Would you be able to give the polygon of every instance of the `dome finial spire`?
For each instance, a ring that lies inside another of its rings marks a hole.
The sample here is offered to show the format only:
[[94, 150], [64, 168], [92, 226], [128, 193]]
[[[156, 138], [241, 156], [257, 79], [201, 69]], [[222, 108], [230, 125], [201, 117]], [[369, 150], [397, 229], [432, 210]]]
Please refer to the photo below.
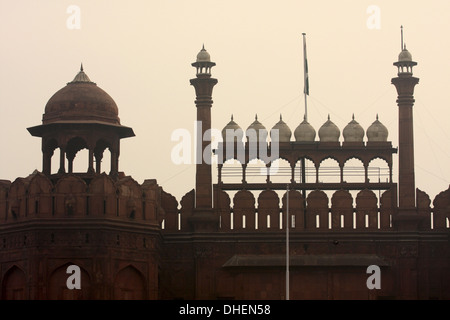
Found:
[[84, 73], [83, 63], [81, 62], [80, 66], [80, 70], [72, 81], [68, 83], [76, 83], [83, 82], [87, 83], [96, 84], [90, 80], [86, 73]]

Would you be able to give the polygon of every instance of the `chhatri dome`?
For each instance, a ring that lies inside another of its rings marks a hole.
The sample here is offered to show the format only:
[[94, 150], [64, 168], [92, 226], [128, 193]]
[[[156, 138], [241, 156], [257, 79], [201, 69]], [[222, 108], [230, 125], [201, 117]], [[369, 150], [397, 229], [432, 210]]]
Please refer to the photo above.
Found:
[[339, 142], [340, 132], [339, 128], [330, 120], [330, 116], [328, 114], [328, 119], [320, 128], [318, 133], [321, 142]]
[[354, 119], [354, 115], [352, 115], [352, 119], [343, 130], [343, 135], [345, 143], [346, 142], [363, 142], [364, 134], [365, 134], [364, 130], [360, 124]]
[[227, 132], [228, 130], [228, 134], [232, 134], [234, 136], [234, 140], [235, 142], [240, 141], [242, 141], [243, 136], [243, 132], [241, 128], [233, 119], [233, 115], [231, 115], [231, 119], [229, 123], [223, 128], [222, 133], [222, 137], [224, 142], [228, 141], [227, 140]]
[[282, 119], [281, 113], [279, 122], [276, 123], [271, 130], [270, 133], [272, 141], [273, 141], [273, 130], [278, 130], [279, 143], [280, 142], [290, 142], [291, 137], [292, 133], [289, 127]]
[[369, 127], [366, 132], [367, 136], [369, 142], [386, 142], [387, 140], [388, 134], [388, 130], [378, 119], [378, 115], [377, 113], [376, 119]]
[[48, 101], [45, 107], [45, 112], [43, 116], [43, 124], [59, 122], [66, 122], [91, 121], [116, 125], [120, 125], [120, 120], [118, 116], [118, 108], [111, 96], [89, 79], [83, 69], [82, 64], [80, 70], [73, 80], [64, 87], [55, 93]]
[[412, 62], [412, 56], [410, 52], [406, 49], [406, 45], [404, 45], [404, 46], [398, 57], [398, 61], [401, 62]]
[[196, 62], [211, 62], [210, 54], [207, 52], [203, 45], [201, 50], [197, 55]]
[[303, 121], [297, 127], [294, 132], [295, 140], [298, 142], [312, 142], [314, 141], [316, 136], [316, 132], [314, 128], [307, 122], [306, 117], [305, 115]]
[[262, 139], [263, 137], [264, 141], [267, 136], [267, 131], [265, 127], [258, 121], [257, 115], [255, 115], [255, 119], [253, 123], [247, 128], [246, 134], [249, 140], [253, 133], [251, 132], [252, 130], [253, 129], [256, 134], [257, 141], [259, 142], [260, 138], [260, 134], [263, 134]]

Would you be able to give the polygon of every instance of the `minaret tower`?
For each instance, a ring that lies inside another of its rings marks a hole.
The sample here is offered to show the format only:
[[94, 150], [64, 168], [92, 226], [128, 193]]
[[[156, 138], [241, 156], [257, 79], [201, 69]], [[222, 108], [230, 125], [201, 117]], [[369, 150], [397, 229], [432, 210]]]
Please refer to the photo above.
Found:
[[212, 152], [210, 144], [211, 142], [211, 136], [210, 132], [211, 126], [211, 108], [213, 103], [212, 96], [213, 87], [217, 84], [217, 79], [211, 78], [211, 68], [216, 64], [210, 60], [210, 56], [203, 46], [197, 57], [196, 61], [191, 65], [196, 68], [196, 78], [190, 80], [191, 85], [193, 85], [196, 91], [197, 123], [196, 175], [195, 198], [195, 209], [192, 221], [196, 230], [205, 228], [210, 229], [211, 223], [215, 221], [212, 208], [212, 179], [211, 162]]
[[399, 114], [399, 184], [399, 213], [398, 217], [402, 220], [413, 222], [416, 213], [415, 209], [416, 205], [415, 196], [416, 191], [415, 184], [414, 157], [413, 111], [414, 99], [414, 91], [415, 85], [419, 83], [419, 78], [413, 77], [413, 67], [418, 64], [412, 60], [412, 56], [403, 43], [403, 29], [402, 31], [402, 50], [399, 55], [398, 61], [393, 63], [398, 69], [398, 76], [392, 79], [392, 84], [396, 87], [398, 95], [397, 101]]

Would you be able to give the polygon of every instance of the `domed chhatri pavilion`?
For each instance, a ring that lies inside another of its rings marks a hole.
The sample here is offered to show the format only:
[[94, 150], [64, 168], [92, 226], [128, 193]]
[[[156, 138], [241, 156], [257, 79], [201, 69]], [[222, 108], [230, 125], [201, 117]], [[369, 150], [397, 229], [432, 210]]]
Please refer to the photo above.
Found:
[[[317, 131], [305, 118], [292, 130], [282, 118], [268, 131], [258, 118], [244, 131], [232, 117], [222, 131], [223, 141], [213, 153], [218, 157], [217, 180], [213, 183], [211, 161], [196, 163], [195, 188], [178, 200], [151, 179], [140, 184], [119, 170], [120, 140], [134, 136], [133, 130], [120, 123], [117, 105], [109, 95], [88, 78], [82, 67], [74, 79], [49, 99], [40, 125], [27, 129], [42, 141], [42, 170], [12, 181], [0, 180], [0, 299], [286, 299], [328, 299], [450, 299], [450, 245], [449, 241], [450, 189], [442, 192], [432, 201], [426, 193], [415, 188], [413, 118], [414, 88], [420, 79], [413, 76], [412, 68], [417, 64], [405, 47], [396, 61], [398, 75], [391, 80], [398, 93], [399, 140], [397, 149], [388, 138], [388, 131], [378, 118], [366, 129], [353, 117], [341, 131], [329, 117]], [[203, 46], [192, 66], [196, 68], [196, 76], [189, 81], [195, 90], [196, 120], [202, 122], [203, 143], [197, 146], [202, 154], [209, 152], [208, 135], [212, 126], [212, 91], [218, 81], [210, 76], [214, 62]], [[71, 264], [80, 267], [81, 289], [69, 289], [67, 269]], [[379, 266], [381, 287], [368, 288], [368, 266]], [[78, 151], [88, 149], [88, 159], [83, 172], [75, 172], [73, 163]], [[361, 162], [358, 180], [348, 179], [348, 162], [355, 159]], [[385, 165], [383, 179], [373, 176], [371, 162], [379, 158]], [[105, 172], [101, 165], [106, 148], [110, 153], [110, 172]], [[322, 163], [331, 158], [338, 164], [328, 172]], [[59, 150], [59, 168], [51, 168], [55, 150]], [[394, 157], [398, 152], [398, 177], [393, 176]], [[289, 288], [286, 284], [286, 257], [289, 253]], [[254, 160], [262, 161], [263, 170], [254, 171]], [[289, 229], [289, 252], [286, 245], [287, 225]], [[330, 181], [325, 173], [332, 173], [334, 179]]]
[[[28, 129], [32, 136], [42, 137], [43, 165], [43, 173], [48, 175], [51, 171], [51, 159], [55, 148], [60, 148], [60, 164], [59, 173], [66, 173], [64, 157], [68, 158], [68, 173], [72, 173], [72, 166], [75, 155], [80, 150], [85, 148], [89, 149], [89, 157], [88, 172], [101, 172], [100, 164], [105, 149], [109, 148], [111, 155], [111, 174], [118, 175], [118, 159], [120, 151], [120, 139], [134, 136], [133, 129], [121, 125], [118, 115], [118, 108], [111, 96], [91, 81], [84, 71], [81, 64], [81, 69], [74, 79], [52, 96], [47, 103], [43, 117], [42, 124]], [[97, 168], [93, 167], [95, 157]]]

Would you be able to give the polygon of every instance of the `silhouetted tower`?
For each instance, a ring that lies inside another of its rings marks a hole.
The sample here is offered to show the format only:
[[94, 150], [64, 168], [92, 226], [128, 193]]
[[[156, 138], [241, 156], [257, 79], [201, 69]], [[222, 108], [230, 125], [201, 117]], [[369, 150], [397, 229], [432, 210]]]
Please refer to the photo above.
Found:
[[415, 197], [416, 190], [415, 185], [414, 156], [413, 112], [414, 96], [414, 91], [415, 85], [419, 83], [419, 79], [413, 76], [413, 66], [418, 64], [413, 61], [410, 53], [402, 42], [402, 49], [397, 62], [393, 63], [398, 69], [398, 76], [392, 79], [392, 84], [394, 84], [397, 90], [398, 96], [397, 102], [399, 110], [399, 183], [399, 217], [404, 217], [407, 221], [406, 217], [412, 218], [414, 216], [416, 204]]
[[192, 221], [202, 222], [193, 227], [197, 229], [205, 223], [209, 225], [210, 219], [214, 220], [212, 209], [212, 177], [211, 164], [212, 152], [210, 144], [211, 142], [211, 136], [210, 132], [211, 126], [211, 108], [213, 103], [212, 96], [213, 87], [217, 84], [217, 79], [211, 78], [211, 68], [216, 64], [210, 60], [210, 56], [203, 46], [197, 57], [196, 62], [192, 63], [196, 70], [196, 78], [190, 80], [190, 84], [194, 86], [196, 93], [196, 98], [195, 102], [197, 109], [197, 139], [196, 162], [195, 208], [194, 216]]

